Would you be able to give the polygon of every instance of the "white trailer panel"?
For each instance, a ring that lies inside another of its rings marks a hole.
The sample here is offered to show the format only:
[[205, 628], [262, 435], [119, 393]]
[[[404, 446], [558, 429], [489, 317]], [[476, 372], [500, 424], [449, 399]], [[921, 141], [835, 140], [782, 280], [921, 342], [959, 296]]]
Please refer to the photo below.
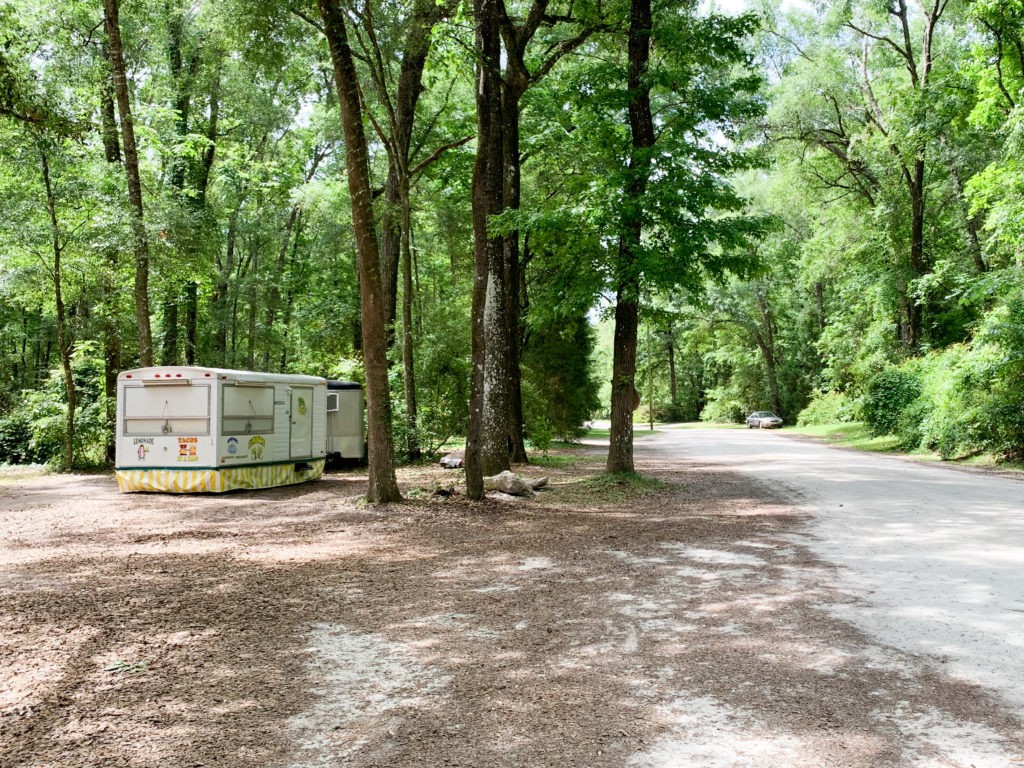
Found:
[[123, 371], [118, 377], [116, 472], [121, 491], [197, 492], [269, 487], [300, 482], [321, 476], [326, 456], [326, 379], [316, 377], [181, 366], [164, 366]]

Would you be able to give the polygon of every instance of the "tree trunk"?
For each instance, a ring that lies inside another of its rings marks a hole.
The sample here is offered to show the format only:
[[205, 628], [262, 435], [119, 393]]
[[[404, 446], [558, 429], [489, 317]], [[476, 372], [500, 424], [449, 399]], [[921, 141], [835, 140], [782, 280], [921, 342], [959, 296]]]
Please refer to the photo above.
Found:
[[[507, 409], [507, 439], [511, 461], [519, 463], [529, 462], [524, 443], [521, 374], [522, 351], [520, 343], [521, 308], [521, 281], [520, 235], [518, 230], [513, 230], [503, 237], [503, 254], [505, 287], [504, 326], [507, 354], [504, 374], [508, 382]], [[519, 210], [521, 202], [520, 102], [526, 86], [515, 87], [506, 76], [502, 102], [504, 177], [504, 207], [508, 210]]]
[[635, 386], [637, 338], [639, 317], [636, 282], [625, 281], [620, 286], [616, 296], [615, 321], [613, 343], [613, 369], [611, 399], [611, 420], [609, 446], [606, 468], [609, 473], [634, 472], [633, 450], [633, 413], [639, 402], [639, 394]]
[[757, 300], [762, 318], [762, 329], [760, 333], [755, 334], [755, 339], [762, 352], [766, 367], [770, 394], [774, 410], [777, 415], [784, 417], [778, 381], [774, 340], [774, 324], [771, 309], [764, 293], [758, 288], [757, 293]]
[[[294, 293], [289, 287], [286, 291], [285, 304], [281, 319], [282, 331], [282, 341], [279, 368], [281, 372], [287, 371], [290, 328], [294, 299]], [[296, 223], [290, 260], [293, 264], [296, 261], [302, 232], [302, 215], [300, 210], [299, 218]]]
[[[925, 195], [924, 185], [925, 181], [925, 163], [922, 157], [917, 157], [913, 167], [913, 183], [911, 187], [911, 234], [910, 265], [914, 280], [927, 275], [927, 267], [924, 251]], [[909, 351], [914, 352], [918, 350], [923, 339], [923, 312], [921, 304], [908, 294], [907, 309], [908, 335], [907, 342]]]
[[[403, 195], [402, 222], [402, 255], [403, 289], [402, 319], [403, 341], [402, 350], [404, 391], [406, 408], [407, 454], [410, 461], [417, 461], [422, 456], [418, 433], [417, 402], [415, 384], [413, 335], [413, 279], [411, 237], [411, 216], [409, 195], [407, 188]], [[408, 185], [407, 177], [404, 184]]]
[[676, 353], [674, 341], [670, 326], [666, 347], [670, 379], [670, 401], [673, 406], [678, 405], [678, 380], [676, 368]]
[[63, 299], [62, 284], [62, 247], [48, 160], [45, 152], [41, 153], [42, 171], [47, 199], [47, 206], [50, 222], [54, 260], [52, 273], [55, 303], [57, 342], [67, 394], [67, 406], [62, 467], [66, 472], [74, 466], [75, 422], [77, 402], [76, 389], [72, 369], [72, 345], [67, 328], [67, 314]]
[[293, 205], [286, 221], [281, 245], [279, 249], [275, 272], [269, 281], [265, 322], [265, 327], [268, 337], [263, 346], [262, 370], [269, 371], [272, 341], [274, 337], [273, 329], [277, 318], [277, 311], [281, 301], [281, 291], [280, 286], [285, 283], [287, 256], [290, 250], [293, 232], [301, 210], [298, 205]]
[[331, 54], [342, 117], [353, 225], [359, 261], [362, 331], [368, 413], [368, 483], [367, 500], [371, 503], [383, 503], [402, 500], [394, 472], [388, 379], [387, 335], [378, 243], [373, 211], [367, 149], [357, 78], [342, 11], [337, 0], [317, 0]]
[[234, 209], [229, 216], [226, 238], [225, 255], [222, 261], [218, 252], [216, 260], [216, 271], [212, 296], [210, 300], [214, 324], [212, 359], [226, 367], [228, 363], [228, 346], [230, 310], [229, 293], [230, 277], [234, 270], [234, 254], [237, 236], [239, 209]]
[[163, 306], [161, 341], [160, 364], [164, 366], [176, 365], [178, 361], [178, 309], [179, 297], [171, 293], [164, 299]]
[[651, 0], [632, 0], [628, 38], [629, 73], [627, 86], [630, 96], [628, 112], [632, 148], [624, 198], [618, 260], [619, 283], [616, 300], [613, 363], [611, 434], [606, 468], [608, 472], [634, 472], [633, 451], [633, 412], [639, 400], [635, 386], [639, 288], [637, 265], [642, 238], [644, 197], [647, 189], [650, 165], [649, 148], [656, 143], [650, 99], [650, 85], [646, 81], [652, 26]]
[[980, 234], [983, 224], [983, 218], [977, 214], [972, 216], [969, 211], [966, 194], [960, 170], [953, 159], [948, 159], [948, 166], [959, 200], [959, 206], [962, 211], [964, 229], [967, 236], [969, 249], [976, 268], [979, 274], [985, 274], [988, 270], [988, 266], [985, 260], [980, 238]]
[[185, 298], [184, 303], [185, 307], [185, 365], [192, 366], [196, 364], [197, 348], [198, 293], [198, 282], [190, 281], [185, 284]]
[[[466, 439], [466, 492], [470, 499], [483, 499], [483, 476], [486, 470], [502, 463], [484, 455], [488, 448], [494, 450], [494, 430], [508, 424], [508, 408], [498, 414], [493, 413], [494, 391], [487, 391], [492, 383], [486, 376], [494, 372], [493, 364], [488, 367], [488, 358], [498, 355], [504, 358], [507, 353], [505, 347], [495, 348], [488, 345], [501, 342], [501, 334], [488, 333], [487, 318], [502, 320], [504, 305], [502, 297], [492, 280], [503, 281], [502, 239], [488, 237], [486, 220], [503, 209], [503, 149], [502, 124], [500, 0], [473, 0], [473, 15], [476, 25], [477, 76], [476, 99], [476, 159], [473, 165], [473, 252], [474, 257], [472, 322], [473, 344], [473, 379], [470, 397], [469, 430]], [[508, 465], [508, 450], [505, 446], [505, 464]]]
[[[116, 446], [116, 397], [117, 379], [121, 366], [121, 343], [117, 320], [118, 312], [116, 287], [119, 256], [117, 247], [107, 247], [105, 251], [106, 267], [102, 279], [104, 294], [102, 300], [102, 317], [104, 356], [104, 396], [106, 431], [105, 459], [109, 463], [114, 463]], [[101, 91], [101, 134], [106, 162], [112, 165], [122, 162], [115, 109], [112, 76], [107, 76]], [[105, 58], [109, 62], [110, 58], [104, 43]]]
[[[422, 79], [431, 44], [432, 29], [441, 18], [444, 11], [443, 6], [433, 0], [417, 0], [409, 24], [409, 31], [403, 47], [388, 150], [389, 167], [384, 189], [384, 205], [381, 212], [380, 241], [380, 263], [386, 324], [393, 330], [397, 313], [397, 291], [403, 234], [402, 223], [405, 208], [408, 204], [410, 148], [418, 101], [423, 91]], [[389, 344], [393, 342], [394, 334], [389, 330]]]
[[814, 286], [817, 317], [819, 334], [824, 332], [826, 325], [826, 319], [824, 305], [824, 285], [822, 281], [817, 281]]
[[247, 298], [247, 327], [246, 370], [255, 370], [255, 352], [257, 344], [257, 311], [259, 295], [257, 278], [259, 265], [257, 253], [255, 244], [250, 243], [249, 247], [253, 249], [250, 254], [249, 261], [251, 267], [248, 275]]
[[149, 306], [149, 253], [148, 240], [144, 220], [143, 201], [137, 147], [131, 110], [119, 21], [118, 0], [104, 0], [104, 23], [120, 119], [129, 200], [133, 213], [132, 221], [134, 240], [135, 268], [134, 299], [140, 364], [144, 367], [153, 365], [153, 353]]

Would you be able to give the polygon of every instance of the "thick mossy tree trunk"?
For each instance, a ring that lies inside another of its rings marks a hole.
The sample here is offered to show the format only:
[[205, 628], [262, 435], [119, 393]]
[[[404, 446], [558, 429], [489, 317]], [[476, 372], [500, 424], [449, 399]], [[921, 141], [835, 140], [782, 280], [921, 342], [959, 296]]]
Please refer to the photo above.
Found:
[[387, 336], [380, 265], [380, 257], [372, 201], [367, 149], [357, 77], [343, 15], [338, 0], [318, 0], [318, 6], [331, 54], [342, 117], [353, 225], [359, 261], [362, 334], [368, 415], [368, 483], [367, 500], [371, 503], [383, 503], [401, 500], [394, 469], [387, 356]]
[[633, 412], [640, 401], [635, 385], [637, 336], [639, 308], [639, 281], [644, 198], [649, 180], [650, 164], [650, 148], [656, 143], [650, 100], [650, 85], [646, 80], [650, 51], [652, 17], [650, 0], [632, 0], [628, 41], [629, 72], [627, 85], [629, 94], [628, 116], [631, 136], [631, 150], [624, 198], [618, 258], [618, 280], [615, 316], [610, 442], [606, 468], [608, 472], [634, 472], [633, 449]]
[[137, 146], [131, 109], [120, 28], [118, 0], [104, 0], [104, 23], [107, 39], [107, 50], [110, 60], [120, 121], [129, 201], [132, 209], [133, 240], [135, 260], [134, 300], [140, 363], [144, 368], [153, 365], [153, 352], [149, 300], [149, 246], [144, 220], [143, 200]]
[[[466, 452], [467, 495], [472, 499], [482, 499], [485, 468], [494, 468], [484, 455], [487, 427], [494, 428], [496, 418], [503, 429], [507, 422], [507, 410], [497, 415], [491, 410], [489, 420], [486, 410], [489, 397], [486, 364], [489, 354], [505, 355], [505, 349], [487, 349], [492, 339], [485, 333], [489, 302], [491, 313], [504, 314], [497, 302], [502, 298], [490, 281], [496, 275], [501, 279], [503, 242], [501, 237], [490, 237], [487, 228], [489, 217], [503, 210], [503, 152], [501, 88], [500, 0], [474, 0], [474, 17], [476, 24], [477, 74], [476, 102], [477, 110], [477, 149], [473, 173], [472, 194], [472, 210], [474, 241], [474, 284], [472, 302], [472, 380]], [[509, 456], [505, 447], [505, 465]]]

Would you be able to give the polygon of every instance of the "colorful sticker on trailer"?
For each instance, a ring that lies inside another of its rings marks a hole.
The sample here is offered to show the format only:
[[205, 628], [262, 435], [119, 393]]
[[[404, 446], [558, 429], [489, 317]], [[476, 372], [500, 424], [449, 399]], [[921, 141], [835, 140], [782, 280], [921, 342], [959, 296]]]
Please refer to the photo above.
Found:
[[177, 462], [194, 462], [198, 461], [198, 437], [177, 437], [178, 447], [178, 451]]
[[258, 435], [249, 439], [248, 444], [248, 448], [252, 458], [259, 461], [262, 457], [264, 449], [266, 445], [266, 439]]

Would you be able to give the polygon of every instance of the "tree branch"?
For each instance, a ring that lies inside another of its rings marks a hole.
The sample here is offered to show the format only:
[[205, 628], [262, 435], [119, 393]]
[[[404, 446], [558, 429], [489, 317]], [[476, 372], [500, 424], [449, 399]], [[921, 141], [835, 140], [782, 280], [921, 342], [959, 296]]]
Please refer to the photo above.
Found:
[[436, 149], [425, 159], [419, 163], [410, 170], [410, 176], [413, 177], [419, 174], [436, 161], [447, 151], [463, 145], [467, 143], [475, 137], [475, 135], [470, 135], [449, 143], [442, 145]]

